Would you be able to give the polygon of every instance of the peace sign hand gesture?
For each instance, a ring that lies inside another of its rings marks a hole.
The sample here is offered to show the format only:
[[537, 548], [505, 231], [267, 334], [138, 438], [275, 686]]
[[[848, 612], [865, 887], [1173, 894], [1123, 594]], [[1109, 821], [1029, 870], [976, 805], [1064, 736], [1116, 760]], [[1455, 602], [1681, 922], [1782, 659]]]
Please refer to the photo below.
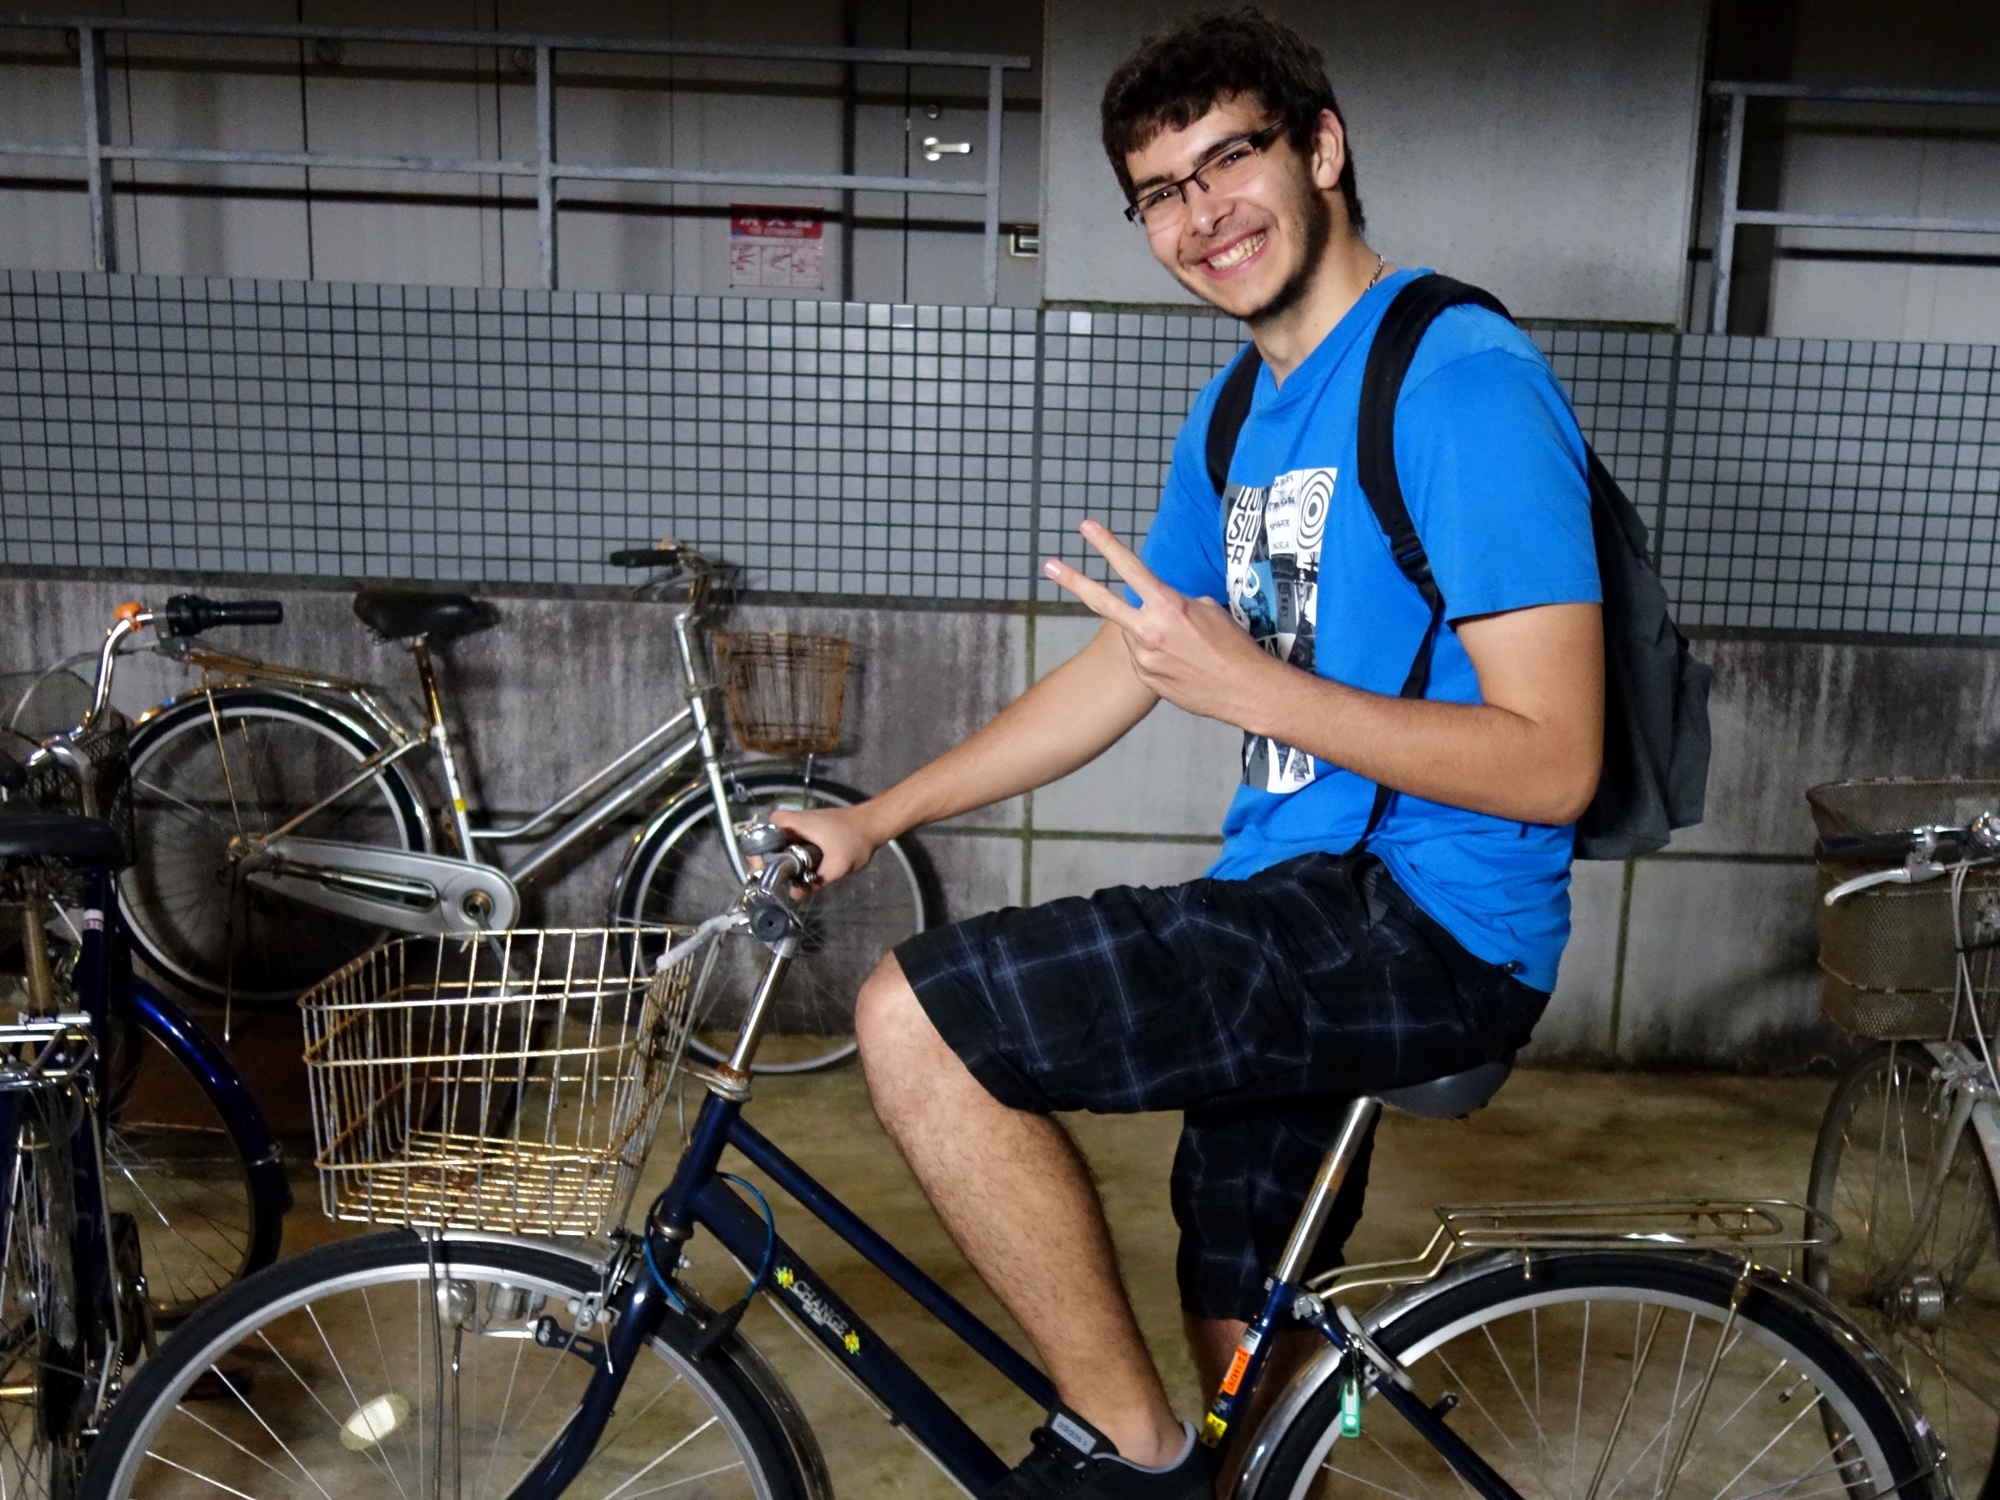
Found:
[[1099, 616], [1123, 631], [1135, 674], [1148, 689], [1189, 712], [1255, 731], [1261, 708], [1282, 685], [1275, 678], [1289, 669], [1259, 647], [1223, 608], [1208, 598], [1185, 598], [1156, 578], [1133, 551], [1099, 522], [1084, 521], [1078, 531], [1143, 602], [1135, 608], [1119, 594], [1058, 560], [1045, 561], [1043, 573]]

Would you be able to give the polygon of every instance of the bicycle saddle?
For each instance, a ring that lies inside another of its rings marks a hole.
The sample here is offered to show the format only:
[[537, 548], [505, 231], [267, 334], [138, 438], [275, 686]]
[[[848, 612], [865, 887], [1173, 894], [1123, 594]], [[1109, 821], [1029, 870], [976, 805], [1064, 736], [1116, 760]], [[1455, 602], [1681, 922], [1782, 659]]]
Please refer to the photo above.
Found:
[[126, 865], [126, 854], [122, 837], [114, 826], [104, 820], [66, 813], [28, 812], [0, 816], [0, 860], [46, 857], [78, 868], [116, 870]]
[[1425, 1118], [1446, 1119], [1461, 1118], [1484, 1106], [1502, 1086], [1511, 1072], [1514, 1057], [1510, 1056], [1462, 1072], [1403, 1087], [1378, 1091], [1377, 1097], [1385, 1104]]
[[353, 600], [354, 613], [372, 632], [387, 640], [406, 640], [423, 637], [437, 644], [487, 628], [493, 623], [490, 613], [479, 602], [466, 594], [375, 588], [359, 590]]

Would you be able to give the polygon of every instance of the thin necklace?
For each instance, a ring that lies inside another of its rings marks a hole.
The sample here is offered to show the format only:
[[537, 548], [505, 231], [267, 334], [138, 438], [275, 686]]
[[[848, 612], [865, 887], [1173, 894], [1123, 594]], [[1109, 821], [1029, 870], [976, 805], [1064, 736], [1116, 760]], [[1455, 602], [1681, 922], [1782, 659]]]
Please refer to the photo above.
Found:
[[1364, 288], [1364, 295], [1368, 291], [1373, 289], [1383, 277], [1386, 267], [1386, 257], [1382, 254], [1378, 253], [1377, 265], [1372, 275]]

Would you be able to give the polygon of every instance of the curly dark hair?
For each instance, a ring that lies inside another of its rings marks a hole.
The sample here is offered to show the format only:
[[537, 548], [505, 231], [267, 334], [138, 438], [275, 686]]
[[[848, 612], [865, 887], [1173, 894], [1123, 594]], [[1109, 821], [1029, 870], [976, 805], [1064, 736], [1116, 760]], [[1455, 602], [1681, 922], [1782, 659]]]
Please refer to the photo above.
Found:
[[[1128, 199], [1134, 193], [1126, 155], [1143, 148], [1163, 130], [1185, 128], [1228, 97], [1254, 96], [1286, 129], [1287, 137], [1302, 154], [1309, 152], [1322, 110], [1332, 112], [1345, 128], [1319, 49], [1290, 27], [1253, 6], [1195, 14], [1167, 32], [1151, 36], [1111, 75], [1101, 103], [1103, 145]], [[1356, 187], [1351, 146], [1337, 181], [1352, 228], [1359, 233], [1365, 222]]]

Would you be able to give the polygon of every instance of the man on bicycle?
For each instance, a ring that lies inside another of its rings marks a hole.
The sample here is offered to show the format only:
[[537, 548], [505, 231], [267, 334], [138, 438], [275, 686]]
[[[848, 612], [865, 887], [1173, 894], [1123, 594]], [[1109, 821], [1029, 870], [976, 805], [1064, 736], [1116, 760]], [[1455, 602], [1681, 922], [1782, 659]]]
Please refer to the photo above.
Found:
[[[1209, 1490], [1209, 1457], [1177, 1418], [1135, 1326], [1091, 1177], [1052, 1111], [1185, 1111], [1172, 1185], [1185, 1328], [1209, 1388], [1250, 1317], [1350, 1095], [1441, 1076], [1512, 1054], [1541, 1015], [1567, 935], [1572, 825], [1598, 779], [1603, 717], [1601, 626], [1583, 443], [1563, 393], [1534, 345], [1501, 317], [1470, 307], [1447, 310], [1423, 341], [1397, 404], [1396, 469], [1449, 612], [1423, 698], [1397, 696], [1430, 619], [1354, 480], [1361, 371], [1384, 308], [1409, 277], [1367, 247], [1343, 122], [1316, 49], [1276, 20], [1245, 10], [1195, 19], [1146, 43], [1114, 73], [1103, 99], [1104, 145], [1153, 255], [1184, 287], [1247, 325], [1264, 361], [1222, 498], [1207, 477], [1204, 439], [1223, 376], [1208, 384], [1181, 430], [1158, 513], [1139, 555], [1095, 522], [1081, 533], [1129, 587], [1122, 595], [1053, 560], [1044, 573], [1106, 620], [1090, 644], [947, 754], [860, 807], [779, 817], [823, 848], [826, 880], [858, 868], [892, 835], [1048, 784], [1102, 754], [1163, 699], [1245, 731], [1244, 773], [1209, 877], [1169, 889], [1120, 888], [977, 917], [914, 937], [883, 962], [860, 993], [855, 1023], [875, 1108], [965, 1253], [1037, 1345], [1064, 1403], [1000, 1493], [1192, 1498]], [[1311, 1270], [1333, 1265], [1357, 1215], [1365, 1171], [1357, 1169]], [[1362, 848], [1378, 784], [1395, 794]]]

